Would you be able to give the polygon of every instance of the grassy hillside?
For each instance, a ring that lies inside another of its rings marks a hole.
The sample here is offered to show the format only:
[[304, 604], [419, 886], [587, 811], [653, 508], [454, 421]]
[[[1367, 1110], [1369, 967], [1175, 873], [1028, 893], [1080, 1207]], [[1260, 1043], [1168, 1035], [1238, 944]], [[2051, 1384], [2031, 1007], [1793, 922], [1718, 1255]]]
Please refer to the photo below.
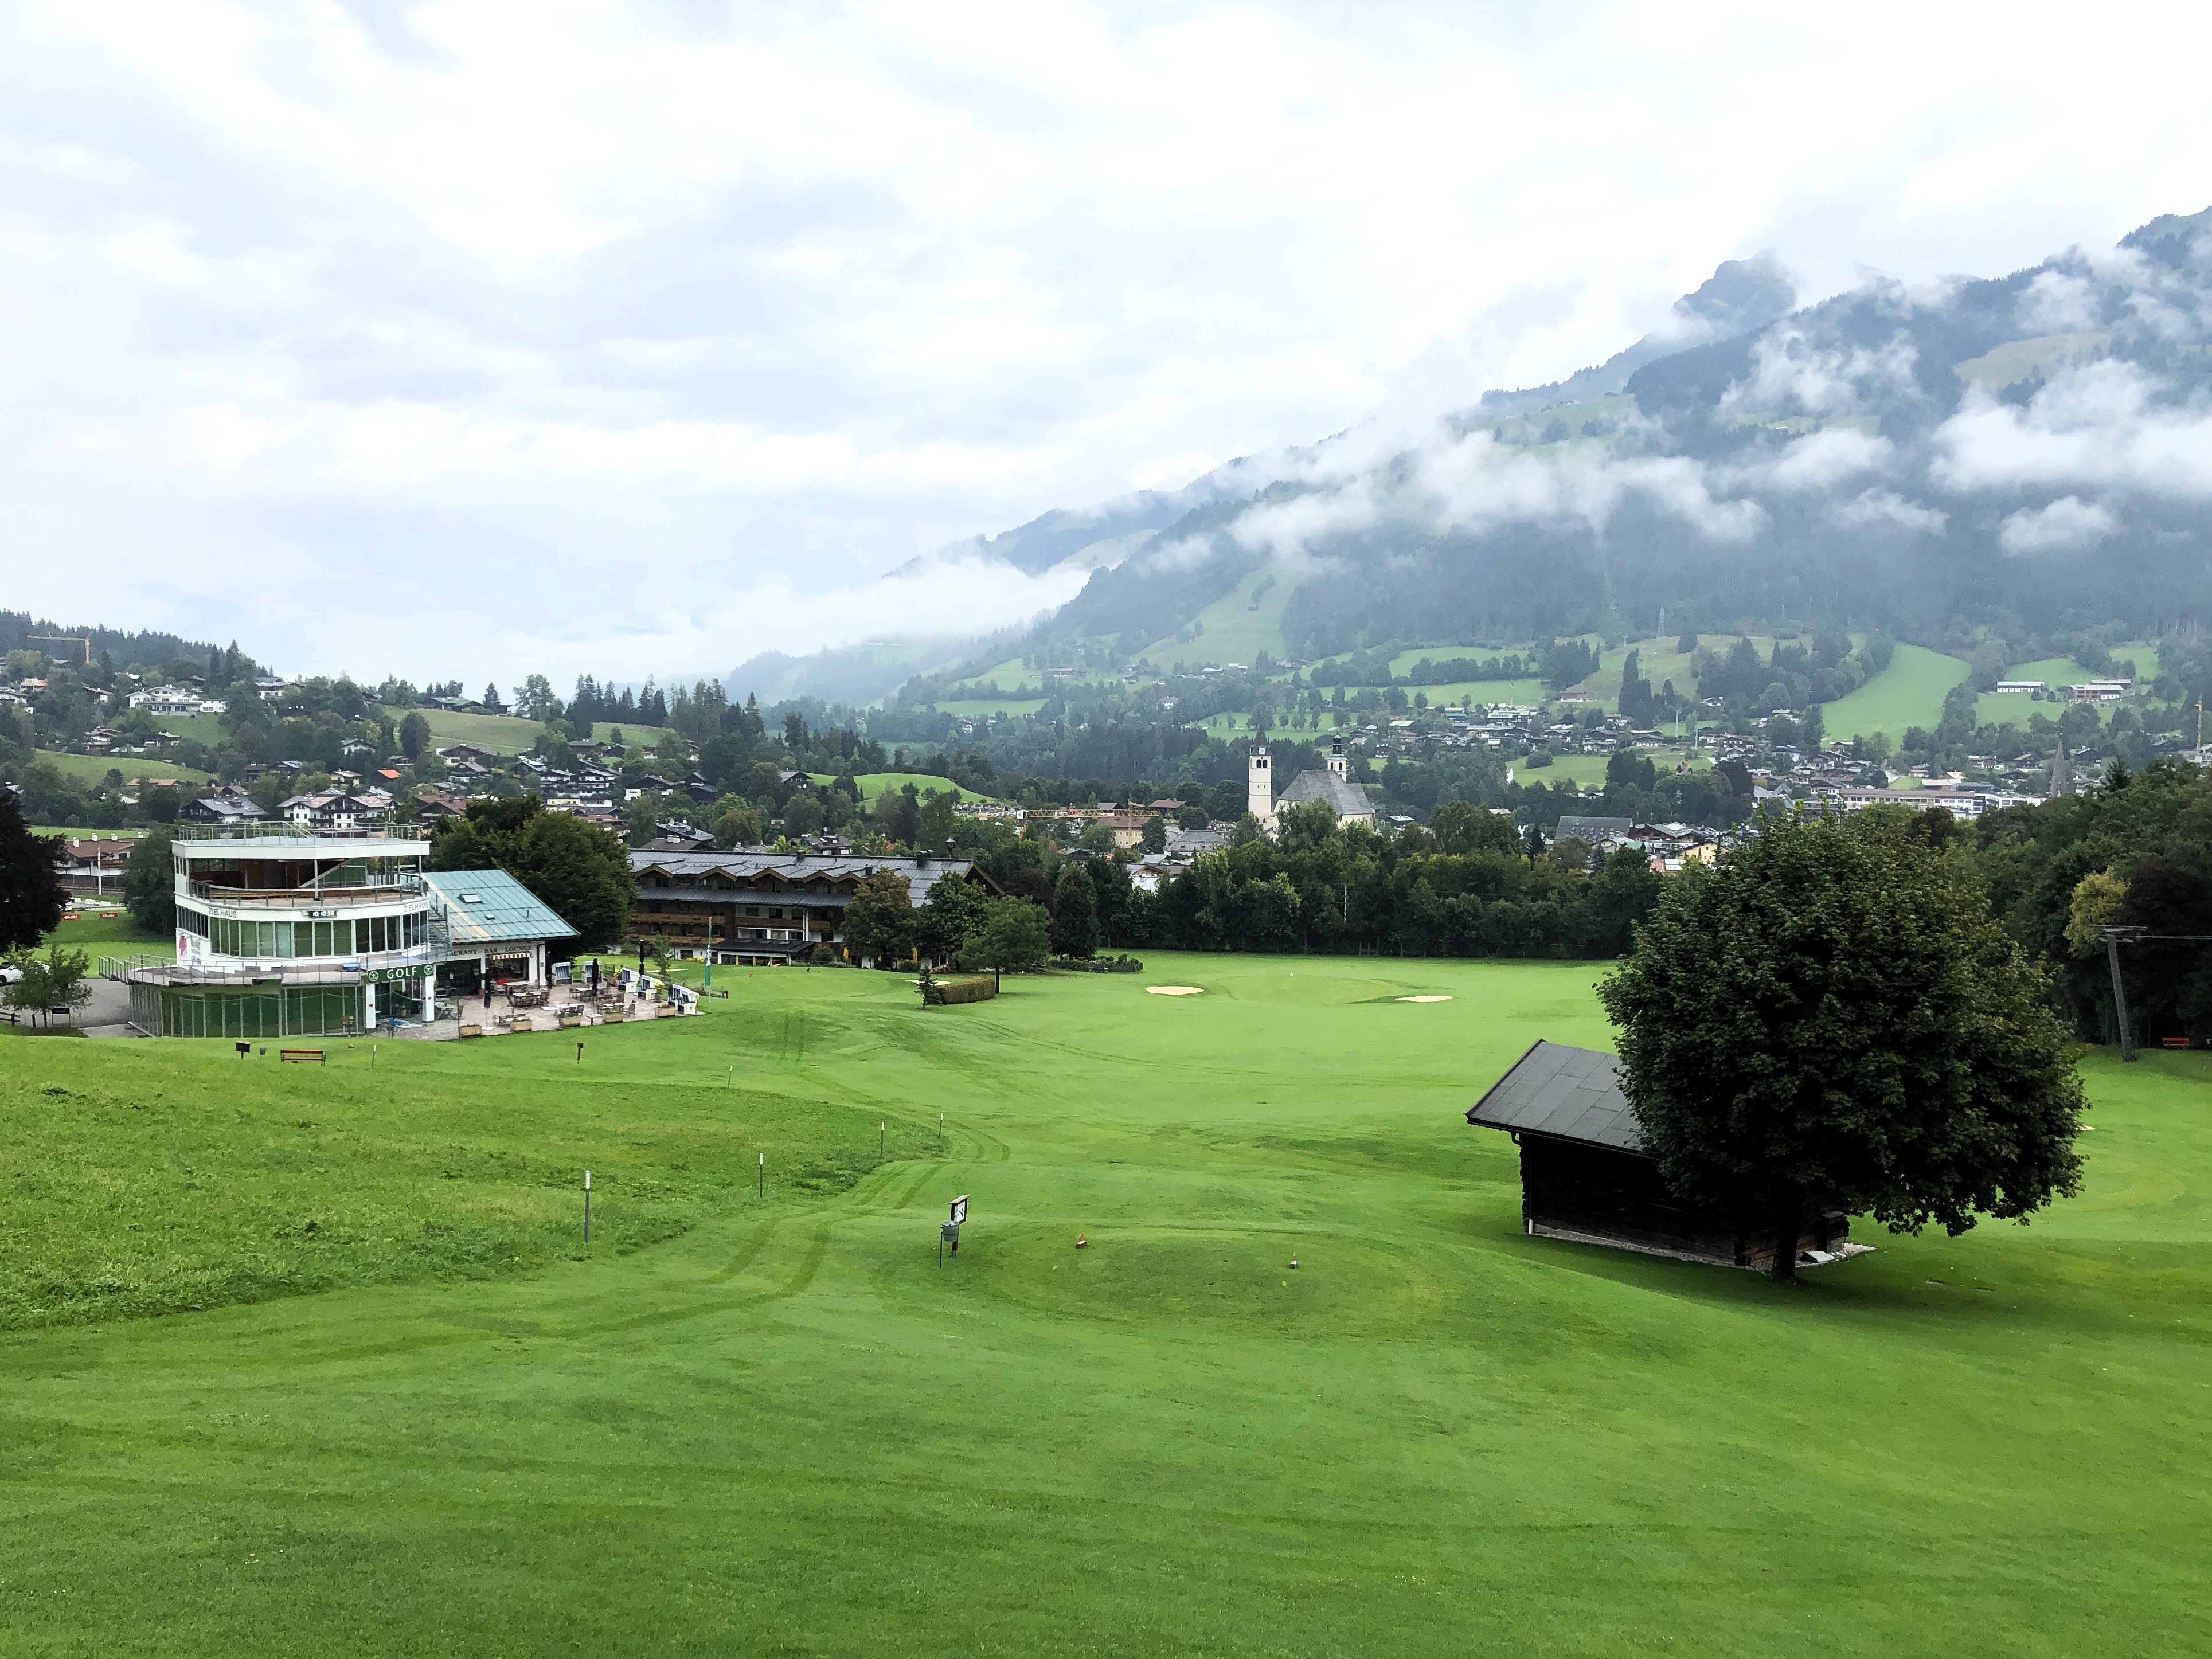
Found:
[[1902, 644], [1897, 646], [1890, 665], [1847, 696], [1825, 706], [1826, 732], [1833, 742], [1884, 732], [1894, 742], [1901, 740], [1906, 729], [1916, 725], [1932, 731], [1940, 721], [1944, 696], [1951, 688], [1967, 678], [1970, 671], [1964, 661], [1921, 647]]
[[71, 754], [61, 751], [36, 750], [36, 758], [51, 763], [64, 774], [94, 784], [104, 779], [111, 769], [118, 770], [128, 782], [142, 778], [173, 778], [192, 782], [205, 782], [209, 774], [164, 760], [137, 757], [115, 757]]
[[986, 718], [994, 714], [1023, 715], [1033, 714], [1043, 706], [1045, 699], [1040, 697], [1016, 698], [971, 698], [939, 702], [934, 706], [939, 713], [971, 719]]
[[1170, 636], [1154, 641], [1139, 653], [1165, 667], [1178, 660], [1192, 663], [1239, 663], [1249, 667], [1262, 649], [1279, 659], [1287, 653], [1280, 626], [1291, 594], [1309, 573], [1287, 564], [1271, 564], [1242, 580], [1231, 592], [1201, 611], [1195, 620], [1203, 630], [1187, 642]]
[[[995, 799], [952, 784], [948, 779], [933, 775], [886, 772], [855, 775], [855, 782], [860, 786], [863, 805], [872, 801], [885, 790], [899, 790], [910, 783], [925, 794], [933, 789], [939, 793], [955, 792], [962, 801], [971, 802]], [[825, 773], [808, 773], [808, 777], [819, 785], [833, 781], [835, 775]]]
[[[902, 976], [849, 972], [718, 971], [732, 996], [702, 1018], [591, 1032], [580, 1067], [565, 1036], [345, 1048], [325, 1068], [286, 1068], [207, 1042], [0, 1043], [0, 1303], [18, 1330], [0, 1346], [0, 1432], [9, 1449], [0, 1626], [21, 1653], [540, 1652], [1364, 1654], [2187, 1653], [2212, 1645], [2201, 1582], [2212, 1431], [2203, 1410], [2212, 1175], [2212, 1056], [2154, 1054], [2128, 1069], [2094, 1058], [2087, 1191], [2035, 1225], [1901, 1238], [1789, 1290], [1744, 1274], [1523, 1237], [1514, 1146], [1462, 1121], [1467, 1102], [1536, 1036], [1603, 1045], [1591, 965], [1164, 956], [1142, 975], [1014, 980], [994, 1003], [923, 1011]], [[972, 1200], [958, 1258], [939, 1264], [937, 1224], [958, 1193]], [[580, 1245], [580, 1173], [595, 1170], [592, 1249]]]
[[[501, 755], [513, 756], [528, 752], [544, 730], [540, 722], [514, 717], [459, 713], [427, 708], [420, 709], [433, 735], [433, 747], [466, 743]], [[618, 728], [633, 745], [641, 741], [647, 746], [658, 739], [659, 729], [634, 720], [618, 723], [599, 722], [592, 726], [592, 736], [604, 741]]]

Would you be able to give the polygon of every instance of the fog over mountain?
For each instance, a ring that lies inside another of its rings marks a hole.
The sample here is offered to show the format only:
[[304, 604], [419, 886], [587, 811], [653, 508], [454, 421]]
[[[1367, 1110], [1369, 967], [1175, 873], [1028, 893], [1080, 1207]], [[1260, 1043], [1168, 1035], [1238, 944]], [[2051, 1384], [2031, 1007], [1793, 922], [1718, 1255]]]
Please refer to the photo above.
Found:
[[2116, 617], [2148, 631], [2202, 619], [2212, 608], [2212, 211], [2153, 220], [2108, 252], [2069, 251], [1997, 280], [1958, 279], [1917, 289], [1881, 280], [1807, 308], [1790, 310], [1788, 277], [1771, 260], [1725, 267], [1676, 313], [1707, 337], [1687, 345], [1652, 338], [1554, 386], [1491, 395], [1416, 432], [1370, 424], [1279, 457], [1244, 459], [1178, 491], [1038, 520], [976, 547], [1029, 570], [1118, 543], [1041, 635], [1112, 639], [1126, 650], [1163, 639], [1264, 565], [1293, 586], [1282, 628], [1292, 651], [1317, 655], [1377, 639], [1515, 638], [1601, 626], [1732, 628], [1745, 617], [1884, 627], [1907, 636], [2008, 618], [2037, 629]]

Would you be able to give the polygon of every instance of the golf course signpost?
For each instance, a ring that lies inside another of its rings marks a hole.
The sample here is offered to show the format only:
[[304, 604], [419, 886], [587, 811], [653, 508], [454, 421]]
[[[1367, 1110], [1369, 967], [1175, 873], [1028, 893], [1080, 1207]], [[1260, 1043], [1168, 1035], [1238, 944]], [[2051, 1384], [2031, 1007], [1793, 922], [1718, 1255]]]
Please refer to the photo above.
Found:
[[967, 1216], [969, 1195], [963, 1194], [950, 1202], [948, 1219], [940, 1224], [939, 1264], [942, 1267], [945, 1254], [944, 1245], [949, 1242], [951, 1246], [951, 1253], [957, 1257], [959, 1243], [959, 1231]]

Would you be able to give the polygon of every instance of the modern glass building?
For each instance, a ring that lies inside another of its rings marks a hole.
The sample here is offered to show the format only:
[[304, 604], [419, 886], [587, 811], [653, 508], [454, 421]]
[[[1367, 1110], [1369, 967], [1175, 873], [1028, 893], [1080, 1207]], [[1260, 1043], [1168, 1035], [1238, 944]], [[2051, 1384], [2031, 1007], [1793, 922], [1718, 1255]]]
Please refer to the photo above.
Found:
[[176, 963], [133, 967], [122, 975], [131, 988], [132, 1023], [152, 1034], [250, 1038], [357, 1033], [374, 1029], [380, 1019], [422, 1020], [434, 1012], [437, 969], [451, 955], [450, 929], [434, 905], [423, 866], [428, 852], [428, 833], [405, 825], [319, 835], [251, 824], [179, 825], [173, 846]]

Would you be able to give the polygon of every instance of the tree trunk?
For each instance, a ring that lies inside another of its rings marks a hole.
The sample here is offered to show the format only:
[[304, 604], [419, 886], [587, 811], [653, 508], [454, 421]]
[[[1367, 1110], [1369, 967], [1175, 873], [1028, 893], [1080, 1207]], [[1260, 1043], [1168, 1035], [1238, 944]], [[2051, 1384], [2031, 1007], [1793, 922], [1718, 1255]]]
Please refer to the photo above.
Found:
[[1778, 1281], [1794, 1281], [1796, 1277], [1796, 1261], [1803, 1205], [1802, 1193], [1791, 1187], [1778, 1195], [1774, 1207], [1775, 1231], [1772, 1277]]

